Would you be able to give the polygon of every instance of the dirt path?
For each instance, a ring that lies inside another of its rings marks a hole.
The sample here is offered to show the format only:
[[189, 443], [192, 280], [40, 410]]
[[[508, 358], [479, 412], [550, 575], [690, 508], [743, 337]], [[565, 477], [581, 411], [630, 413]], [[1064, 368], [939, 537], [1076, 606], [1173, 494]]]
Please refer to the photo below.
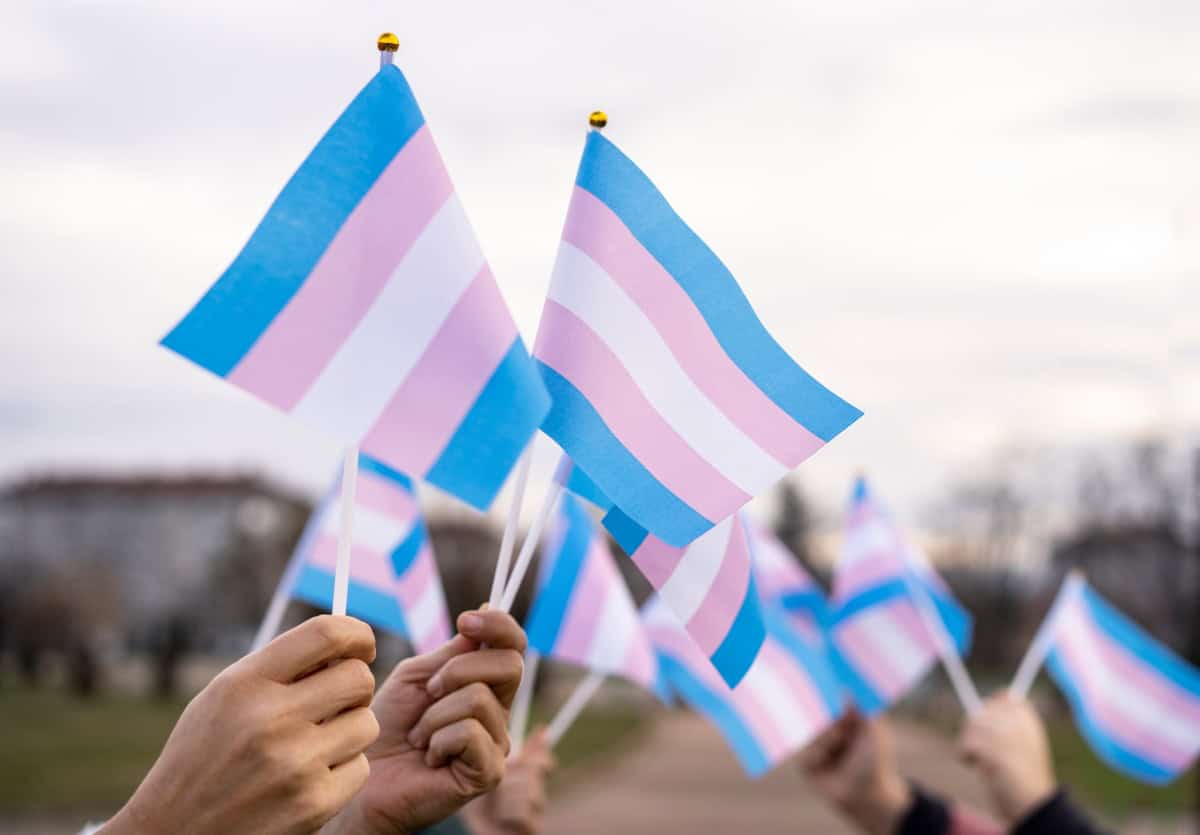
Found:
[[[850, 835], [855, 831], [840, 821], [808, 788], [792, 766], [783, 766], [757, 783], [746, 778], [724, 742], [710, 725], [690, 713], [664, 714], [634, 751], [610, 759], [588, 773], [578, 775], [551, 800], [547, 832], [568, 835], [661, 835], [679, 832], [695, 835]], [[897, 728], [899, 752], [905, 773], [933, 789], [981, 806], [984, 800], [978, 782], [957, 762], [951, 745], [932, 731], [902, 722]]]

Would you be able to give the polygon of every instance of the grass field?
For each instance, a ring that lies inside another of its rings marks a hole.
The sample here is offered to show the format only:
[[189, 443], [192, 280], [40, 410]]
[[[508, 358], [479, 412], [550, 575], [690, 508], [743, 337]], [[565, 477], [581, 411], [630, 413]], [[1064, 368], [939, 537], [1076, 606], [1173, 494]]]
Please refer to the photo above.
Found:
[[1068, 717], [1051, 723], [1048, 728], [1058, 776], [1062, 782], [1078, 794], [1087, 806], [1112, 816], [1123, 817], [1132, 813], [1155, 815], [1173, 815], [1186, 813], [1195, 807], [1200, 776], [1196, 766], [1169, 785], [1160, 787], [1149, 786], [1124, 777], [1101, 761], [1082, 738]]
[[[183, 701], [164, 703], [114, 694], [105, 694], [92, 701], [79, 701], [55, 690], [0, 689], [0, 817], [65, 813], [82, 817], [109, 815], [132, 793], [160, 750], [184, 705]], [[630, 706], [586, 710], [556, 750], [562, 771], [628, 743], [646, 715]]]

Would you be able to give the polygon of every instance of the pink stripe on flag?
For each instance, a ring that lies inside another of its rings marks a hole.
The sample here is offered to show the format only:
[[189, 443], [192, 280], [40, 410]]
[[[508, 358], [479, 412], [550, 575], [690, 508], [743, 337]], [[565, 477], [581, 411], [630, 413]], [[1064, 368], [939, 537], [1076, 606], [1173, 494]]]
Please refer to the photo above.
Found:
[[485, 265], [456, 304], [411, 373], [396, 392], [362, 443], [363, 450], [384, 460], [405, 462], [411, 472], [423, 476], [433, 466], [517, 337], [517, 331], [489, 268]]
[[670, 545], [652, 534], [648, 534], [631, 558], [653, 588], [659, 589], [667, 582], [683, 554], [685, 549]]
[[870, 555], [849, 563], [843, 561], [839, 566], [837, 572], [837, 596], [842, 597], [850, 596], [864, 589], [901, 578], [902, 569], [897, 555], [887, 554], [885, 555]]
[[[365, 546], [355, 544], [351, 552], [351, 579], [389, 593], [395, 593], [395, 576], [388, 556]], [[314, 546], [309, 562], [314, 565], [332, 571], [336, 569], [338, 543], [336, 537], [322, 533]]]
[[788, 751], [783, 735], [772, 720], [768, 710], [759, 696], [745, 681], [732, 691], [722, 683], [723, 690], [721, 695], [729, 701], [746, 724], [755, 738], [766, 754], [768, 760], [772, 765], [787, 755]]
[[355, 505], [390, 516], [401, 521], [413, 519], [420, 515], [415, 496], [396, 483], [365, 470], [360, 470], [356, 488]]
[[1173, 770], [1182, 769], [1189, 764], [1195, 753], [1178, 747], [1173, 740], [1161, 736], [1145, 728], [1111, 700], [1105, 690], [1105, 681], [1083, 661], [1085, 657], [1078, 645], [1082, 637], [1077, 634], [1064, 634], [1059, 636], [1057, 646], [1061, 658], [1073, 672], [1073, 678], [1081, 685], [1089, 710], [1095, 719], [1107, 732], [1146, 759], [1160, 765], [1165, 765]]
[[562, 238], [583, 251], [612, 277], [645, 313], [690, 378], [721, 411], [760, 447], [789, 468], [797, 465], [823, 446], [823, 441], [793, 419], [753, 383], [722, 348], [697, 307], [676, 280], [653, 257], [607, 205], [586, 190], [576, 187], [571, 201]]
[[639, 630], [629, 642], [621, 666], [621, 672], [628, 678], [647, 688], [652, 688], [657, 676], [657, 666], [653, 652], [648, 643], [641, 634], [640, 625], [635, 628]]
[[[1089, 617], [1078, 617], [1077, 625], [1090, 640], [1107, 667], [1134, 689], [1144, 694], [1157, 703], [1161, 711], [1200, 729], [1200, 702], [1145, 665], [1123, 646], [1116, 642]], [[1083, 605], [1077, 604], [1081, 610]]]
[[582, 663], [586, 661], [591, 643], [596, 636], [601, 613], [608, 596], [614, 590], [611, 584], [612, 578], [603, 570], [602, 555], [595, 553], [595, 549], [607, 547], [597, 537], [591, 544], [579, 579], [569, 602], [554, 650], [554, 655]]
[[739, 518], [735, 516], [721, 566], [703, 601], [689, 621], [686, 628], [705, 654], [711, 657], [726, 637], [744, 602], [749, 591], [750, 559], [746, 546], [744, 530]]
[[755, 662], [766, 664], [786, 685], [788, 698], [799, 708], [799, 712], [805, 717], [805, 726], [810, 729], [818, 727], [831, 717], [823, 700], [815, 689], [807, 673], [801, 670], [800, 663], [796, 658], [782, 648], [772, 639], [767, 639], [761, 648], [759, 659]]
[[437, 582], [437, 573], [432, 551], [428, 545], [424, 545], [405, 573], [397, 577], [397, 593], [407, 612], [417, 605], [431, 585]]
[[917, 608], [917, 603], [906, 600], [898, 600], [889, 605], [890, 614], [899, 631], [906, 636], [909, 643], [914, 646], [926, 650], [932, 655], [938, 655], [938, 643], [941, 639], [926, 622]]
[[898, 696], [903, 690], [907, 683], [902, 675], [881, 652], [869, 627], [858, 621], [852, 621], [836, 627], [833, 638], [845, 654], [849, 655], [857, 672], [871, 683], [874, 689], [888, 701]]
[[553, 300], [546, 299], [534, 354], [572, 383], [592, 405], [619, 441], [669, 490], [710, 521], [719, 521], [751, 498], [696, 452], [665, 420], [647, 399], [618, 358], [584, 322]]
[[452, 185], [426, 125], [408, 141], [352, 211], [302, 286], [264, 331], [227, 378], [287, 412], [295, 406], [368, 311], [397, 266], [432, 217], [452, 194]]
[[710, 687], [719, 687], [721, 692], [729, 690], [709, 660], [701, 652], [688, 635], [679, 628], [658, 626], [647, 626], [649, 638], [655, 649], [673, 658], [679, 663], [687, 668], [692, 675]]

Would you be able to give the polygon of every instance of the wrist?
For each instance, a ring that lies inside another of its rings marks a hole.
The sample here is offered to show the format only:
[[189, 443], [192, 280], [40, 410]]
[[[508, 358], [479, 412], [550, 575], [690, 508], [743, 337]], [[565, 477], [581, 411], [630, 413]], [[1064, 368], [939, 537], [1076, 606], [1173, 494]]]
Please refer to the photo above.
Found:
[[1005, 822], [1008, 826], [1013, 827], [1022, 822], [1044, 807], [1059, 794], [1058, 786], [1052, 782], [1023, 793], [1020, 797], [1015, 797], [1007, 809], [1003, 809]]
[[321, 829], [319, 835], [410, 835], [408, 830], [397, 826], [391, 821], [378, 819], [370, 815], [362, 807], [356, 797]]
[[843, 811], [870, 835], [893, 835], [913, 801], [913, 790], [908, 783], [897, 774], [881, 780], [857, 798], [843, 804]]

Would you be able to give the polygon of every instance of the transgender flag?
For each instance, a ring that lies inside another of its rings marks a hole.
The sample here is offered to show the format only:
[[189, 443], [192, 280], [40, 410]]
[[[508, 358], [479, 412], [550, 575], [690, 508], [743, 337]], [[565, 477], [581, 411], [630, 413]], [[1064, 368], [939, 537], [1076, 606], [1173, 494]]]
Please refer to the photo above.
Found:
[[630, 519], [671, 546], [686, 546], [788, 473], [862, 414], [801, 369], [767, 332], [729, 271], [672, 209], [644, 173], [598, 131], [587, 140], [533, 354], [554, 402], [542, 427]]
[[738, 683], [753, 661], [766, 635], [752, 569], [750, 550], [740, 513], [728, 518], [685, 547], [672, 546], [648, 532], [614, 506], [585, 473], [563, 455], [554, 479], [567, 490], [608, 511], [602, 522], [639, 569], [730, 687]]
[[400, 69], [388, 64], [363, 88], [286, 185], [237, 258], [184, 319], [163, 339], [163, 345], [271, 404], [352, 443], [394, 467], [429, 482], [482, 509], [488, 506], [549, 408], [548, 397], [485, 260], [416, 101]]
[[808, 743], [840, 715], [843, 709], [837, 678], [821, 653], [798, 638], [780, 618], [768, 614], [769, 634], [743, 681], [732, 690], [721, 678], [669, 610], [655, 597], [643, 607], [642, 621], [658, 655], [664, 679], [673, 692], [710, 720], [725, 738], [748, 775], [757, 778]]
[[866, 715], [876, 714], [908, 692], [939, 659], [939, 639], [923, 618], [914, 595], [927, 595], [957, 651], [963, 654], [970, 642], [971, 620], [921, 554], [913, 549], [883, 508], [870, 496], [864, 479], [858, 479], [854, 489], [842, 552], [833, 577], [832, 614], [828, 625], [836, 663], [847, 687]]
[[746, 527], [754, 571], [761, 598], [769, 604], [780, 607], [793, 628], [807, 640], [816, 645], [824, 644], [823, 626], [828, 616], [826, 599], [822, 589], [791, 552], [769, 530], [743, 515], [743, 523]]
[[[428, 534], [411, 483], [405, 476], [366, 456], [360, 454], [354, 511], [353, 544], [347, 614], [407, 637], [418, 654], [436, 649], [452, 636], [446, 602]], [[340, 516], [340, 477], [313, 514], [296, 551], [292, 596], [327, 610], [332, 603]]]
[[569, 494], [563, 496], [555, 519], [543, 546], [537, 594], [526, 624], [529, 646], [544, 656], [576, 664], [593, 671], [625, 677], [650, 690], [655, 690], [658, 670], [653, 651], [643, 631], [634, 601], [604, 539], [580, 503]]
[[1042, 639], [1048, 641], [1047, 668], [1071, 704], [1078, 727], [1095, 751], [1114, 768], [1150, 784], [1166, 784], [1188, 768], [1200, 752], [1200, 670], [1190, 666], [1113, 608], [1080, 577], [1072, 576], [1065, 584], [1042, 631]]

